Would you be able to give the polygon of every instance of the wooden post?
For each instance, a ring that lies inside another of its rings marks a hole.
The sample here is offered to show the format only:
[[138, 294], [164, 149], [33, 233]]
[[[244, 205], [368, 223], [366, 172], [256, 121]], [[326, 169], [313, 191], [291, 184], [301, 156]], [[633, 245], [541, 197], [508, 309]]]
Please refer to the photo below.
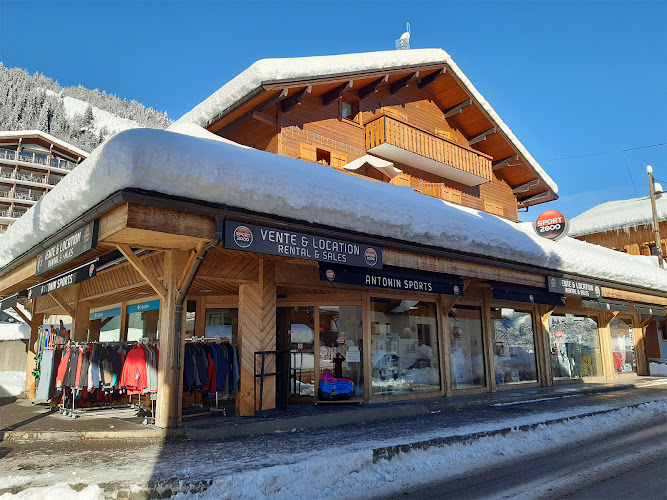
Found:
[[438, 336], [440, 359], [441, 366], [440, 371], [442, 379], [441, 383], [444, 396], [451, 396], [453, 390], [452, 383], [451, 348], [450, 341], [451, 335], [449, 325], [449, 313], [451, 309], [450, 303], [453, 305], [449, 296], [441, 294], [437, 309], [438, 332]]
[[195, 336], [205, 336], [205, 315], [206, 309], [205, 298], [204, 296], [200, 296], [196, 298], [195, 326], [194, 333]]
[[120, 328], [119, 337], [119, 341], [127, 341], [127, 302], [122, 302], [121, 305]]
[[159, 330], [160, 349], [158, 373], [158, 396], [156, 408], [156, 426], [163, 428], [174, 428], [179, 426], [181, 422], [181, 416], [180, 412], [181, 404], [183, 369], [182, 357], [183, 353], [184, 331], [177, 339], [176, 332], [176, 303], [178, 295], [177, 283], [183, 268], [186, 264], [188, 256], [186, 252], [170, 250], [165, 253], [163, 280], [165, 291], [165, 299], [160, 301]]
[[[255, 352], [276, 350], [276, 277], [275, 262], [259, 259], [259, 279], [257, 283], [251, 284], [241, 284], [239, 288], [239, 304], [238, 323], [240, 378], [239, 389], [236, 396], [236, 413], [242, 416], [254, 416], [255, 404], [255, 394], [259, 389], [259, 383], [254, 380]], [[275, 408], [276, 384], [275, 377], [266, 377], [264, 383], [262, 409], [268, 409]], [[275, 356], [268, 356], [266, 360], [265, 371], [269, 373], [275, 371]]]
[[74, 315], [72, 319], [71, 339], [78, 342], [83, 342], [88, 340], [88, 333], [90, 325], [90, 302], [79, 302], [80, 287], [78, 284], [75, 293]]
[[35, 367], [35, 358], [37, 345], [36, 345], [38, 338], [38, 329], [43, 324], [44, 314], [42, 313], [39, 314], [35, 313], [37, 300], [36, 299], [32, 301], [31, 312], [31, 322], [27, 324], [31, 327], [30, 339], [28, 343], [26, 363], [26, 382], [25, 387], [26, 391], [30, 391], [33, 386], [34, 386], [35, 382], [33, 371]]
[[482, 316], [483, 342], [485, 363], [487, 378], [487, 382], [486, 386], [488, 391], [496, 391], [495, 370], [494, 341], [493, 319], [492, 321], [489, 302], [491, 298], [491, 290], [489, 289], [484, 290], [484, 299], [482, 307]]
[[372, 333], [371, 318], [370, 294], [366, 293], [362, 293], [362, 321], [363, 335], [362, 339], [363, 345], [363, 359], [364, 381], [364, 399], [367, 403], [372, 400], [372, 356], [371, 335]]
[[610, 325], [611, 321], [618, 315], [618, 312], [607, 312], [603, 311], [599, 316], [598, 330], [603, 369], [603, 374], [606, 379], [614, 379], [615, 373], [612, 351]]
[[538, 339], [542, 345], [542, 349], [546, 356], [542, 359], [543, 369], [542, 373], [544, 378], [540, 383], [544, 386], [554, 386], [554, 377], [549, 330], [549, 318], [555, 309], [544, 306], [539, 307], [540, 313], [540, 322], [538, 326]]
[[648, 375], [648, 367], [646, 347], [646, 342], [644, 326], [641, 320], [641, 316], [634, 313], [632, 322], [633, 332], [633, 337], [635, 352], [637, 371], [637, 375]]

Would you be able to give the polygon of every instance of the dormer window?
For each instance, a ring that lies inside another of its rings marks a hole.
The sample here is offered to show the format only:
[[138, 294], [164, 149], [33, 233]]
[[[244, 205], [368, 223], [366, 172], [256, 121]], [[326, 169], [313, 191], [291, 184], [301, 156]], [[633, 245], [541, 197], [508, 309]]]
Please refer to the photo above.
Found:
[[340, 118], [356, 122], [357, 117], [359, 108], [359, 104], [356, 102], [342, 100], [340, 107]]

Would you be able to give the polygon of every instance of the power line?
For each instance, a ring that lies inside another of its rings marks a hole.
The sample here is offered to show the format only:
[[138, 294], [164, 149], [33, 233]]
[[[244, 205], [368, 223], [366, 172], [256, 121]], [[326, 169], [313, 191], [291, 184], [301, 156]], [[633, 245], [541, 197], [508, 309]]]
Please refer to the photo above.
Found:
[[660, 143], [656, 144], [638, 147], [619, 150], [588, 154], [580, 155], [558, 158], [547, 160], [541, 160], [540, 163], [544, 163], [548, 162], [579, 158], [595, 156], [617, 153], [623, 153], [629, 151], [645, 149], [650, 148], [663, 146], [667, 145], [667, 143]]

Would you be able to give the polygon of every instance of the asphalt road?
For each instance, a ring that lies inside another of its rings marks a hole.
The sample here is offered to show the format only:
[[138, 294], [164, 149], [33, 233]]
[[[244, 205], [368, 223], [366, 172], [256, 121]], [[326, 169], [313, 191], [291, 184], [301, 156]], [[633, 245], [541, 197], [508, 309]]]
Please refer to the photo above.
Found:
[[442, 481], [404, 486], [388, 498], [401, 499], [480, 499], [484, 498], [501, 499], [582, 499], [627, 500], [631, 499], [660, 500], [667, 498], [667, 417], [655, 420], [650, 426], [637, 428], [630, 423], [621, 423], [602, 435], [570, 445], [522, 456], [509, 462], [500, 461], [489, 467]]

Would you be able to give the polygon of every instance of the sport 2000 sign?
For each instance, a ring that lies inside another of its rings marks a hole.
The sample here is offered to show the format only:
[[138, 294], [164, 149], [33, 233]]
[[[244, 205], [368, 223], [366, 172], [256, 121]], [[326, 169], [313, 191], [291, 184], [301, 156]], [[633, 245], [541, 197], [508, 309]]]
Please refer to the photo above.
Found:
[[569, 226], [569, 221], [563, 214], [556, 210], [548, 210], [538, 216], [535, 223], [534, 228], [538, 235], [551, 240], [557, 240], [563, 237], [567, 234]]

